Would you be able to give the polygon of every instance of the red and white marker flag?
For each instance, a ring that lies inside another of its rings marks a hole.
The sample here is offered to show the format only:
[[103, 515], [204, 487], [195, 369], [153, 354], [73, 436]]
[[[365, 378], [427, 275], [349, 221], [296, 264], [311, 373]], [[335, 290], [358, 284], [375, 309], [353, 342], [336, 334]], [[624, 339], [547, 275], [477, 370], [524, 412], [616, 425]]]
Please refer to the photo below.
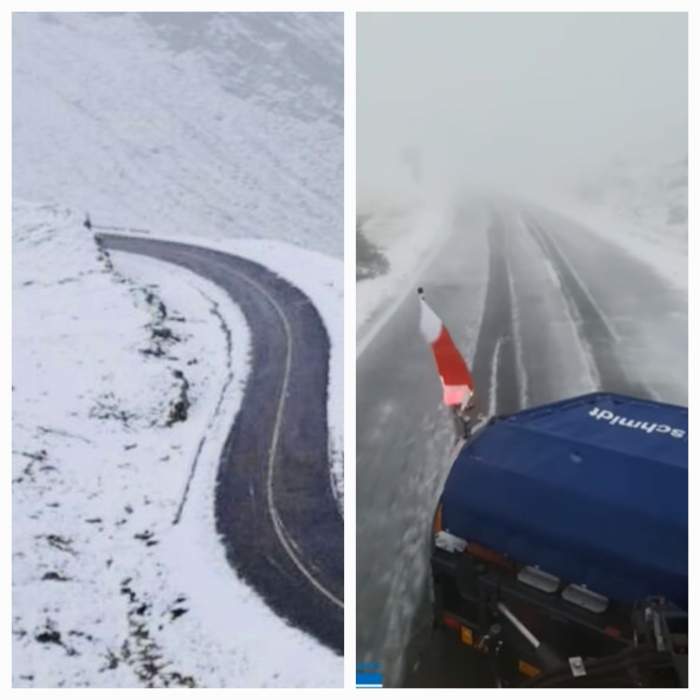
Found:
[[422, 288], [418, 289], [421, 310], [420, 323], [421, 331], [432, 350], [443, 389], [443, 402], [448, 406], [465, 406], [474, 394], [474, 384], [472, 376], [464, 359], [460, 353], [442, 321], [429, 306], [423, 297]]

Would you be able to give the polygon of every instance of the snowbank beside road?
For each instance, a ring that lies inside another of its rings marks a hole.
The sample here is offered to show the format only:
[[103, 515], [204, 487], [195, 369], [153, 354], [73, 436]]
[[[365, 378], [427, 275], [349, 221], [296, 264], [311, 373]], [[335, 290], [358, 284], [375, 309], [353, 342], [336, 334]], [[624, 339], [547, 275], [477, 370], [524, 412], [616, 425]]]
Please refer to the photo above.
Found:
[[683, 231], [673, 230], [664, 232], [662, 227], [656, 227], [653, 220], [642, 217], [630, 217], [624, 210], [614, 207], [586, 202], [571, 196], [562, 196], [557, 202], [556, 211], [585, 226], [618, 246], [647, 265], [674, 288], [687, 293], [688, 285], [688, 269], [687, 228]]
[[391, 205], [375, 206], [371, 212], [361, 217], [360, 232], [388, 263], [388, 268], [384, 273], [357, 281], [356, 321], [358, 338], [358, 355], [396, 309], [409, 291], [413, 291], [423, 269], [442, 251], [446, 239], [453, 230], [445, 205], [429, 206], [422, 202], [398, 202]]
[[651, 268], [674, 288], [687, 293], [688, 281], [688, 168], [687, 156], [659, 163], [640, 155], [608, 164], [585, 175], [577, 175], [545, 190], [522, 191], [523, 196], [547, 209], [569, 218], [616, 245]]
[[[464, 275], [471, 288], [474, 279], [484, 280], [484, 287], [488, 276], [487, 252], [483, 247], [485, 231], [490, 218], [481, 198], [474, 198], [457, 203], [448, 199], [429, 202], [418, 200], [381, 208], [376, 206], [372, 213], [362, 217], [361, 232], [389, 263], [387, 271], [372, 278], [357, 281], [357, 351], [360, 356], [410, 292], [414, 292], [420, 283], [436, 286], [441, 284], [439, 276], [422, 277], [429, 269], [452, 264], [455, 256], [446, 244], [450, 239], [467, 250], [460, 249], [457, 255], [464, 260]], [[481, 309], [481, 303], [472, 299], [473, 305]]]
[[[221, 444], [239, 407], [247, 368], [248, 330], [240, 311], [221, 290], [191, 273], [158, 261], [122, 254], [100, 255], [78, 216], [66, 209], [17, 202], [14, 208], [13, 604], [14, 684], [20, 686], [229, 686], [340, 685], [343, 660], [277, 618], [228, 566], [213, 523], [214, 486]], [[207, 434], [178, 524], [177, 518], [203, 434]]]

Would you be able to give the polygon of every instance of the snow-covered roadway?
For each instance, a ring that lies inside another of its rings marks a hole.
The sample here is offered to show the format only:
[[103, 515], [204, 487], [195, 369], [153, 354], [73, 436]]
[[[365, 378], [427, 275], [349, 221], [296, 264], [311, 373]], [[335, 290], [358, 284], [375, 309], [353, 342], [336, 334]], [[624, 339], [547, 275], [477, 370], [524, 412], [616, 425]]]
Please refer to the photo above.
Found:
[[[444, 319], [461, 349], [471, 359], [482, 412], [502, 414], [599, 388], [683, 404], [687, 401], [687, 298], [682, 289], [676, 289], [630, 251], [555, 213], [509, 200], [492, 200], [486, 205], [485, 224], [479, 228], [464, 211], [456, 211], [451, 233], [433, 262], [420, 276], [429, 301]], [[357, 362], [357, 491], [358, 661], [381, 662], [387, 684], [400, 683], [428, 624], [428, 566], [430, 525], [434, 508], [449, 467], [453, 442], [450, 419], [440, 405], [440, 389], [428, 348], [418, 331], [418, 305], [414, 294], [409, 294], [379, 332], [373, 332]]]
[[252, 348], [251, 366], [242, 407], [227, 439], [221, 457], [216, 503], [217, 528], [224, 538], [230, 562], [277, 613], [341, 653], [343, 644], [343, 522], [330, 484], [327, 412], [329, 344], [326, 329], [315, 307], [301, 291], [262, 266], [243, 258], [188, 244], [102, 234], [100, 238], [108, 249], [148, 255], [188, 268], [226, 290], [242, 310], [250, 327]]

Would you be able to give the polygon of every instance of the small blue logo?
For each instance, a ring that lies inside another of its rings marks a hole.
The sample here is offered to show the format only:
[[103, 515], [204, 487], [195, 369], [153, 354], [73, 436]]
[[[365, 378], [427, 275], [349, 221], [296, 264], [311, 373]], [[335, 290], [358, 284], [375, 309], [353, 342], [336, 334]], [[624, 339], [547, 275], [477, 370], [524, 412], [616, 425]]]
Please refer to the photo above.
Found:
[[356, 688], [383, 688], [383, 675], [381, 672], [381, 667], [379, 663], [366, 662], [357, 664], [356, 673]]

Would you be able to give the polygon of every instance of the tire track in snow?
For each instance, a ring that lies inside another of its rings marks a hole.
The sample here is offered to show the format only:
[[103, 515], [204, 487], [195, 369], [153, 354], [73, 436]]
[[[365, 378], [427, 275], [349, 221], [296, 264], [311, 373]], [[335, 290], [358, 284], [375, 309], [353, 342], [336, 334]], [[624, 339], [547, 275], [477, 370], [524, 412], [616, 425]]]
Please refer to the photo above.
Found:
[[521, 408], [522, 387], [526, 386], [527, 377], [521, 375], [522, 361], [519, 357], [516, 335], [518, 330], [513, 303], [511, 277], [508, 265], [504, 223], [502, 216], [494, 209], [488, 234], [489, 248], [489, 269], [488, 284], [473, 366], [473, 371], [478, 394], [489, 398], [487, 406], [480, 406], [481, 410], [490, 414], [505, 414], [515, 412]]
[[579, 339], [591, 364], [592, 375], [598, 379], [599, 389], [649, 399], [657, 399], [656, 394], [642, 382], [632, 380], [618, 356], [617, 351], [619, 336], [582, 280], [552, 237], [540, 223], [531, 216], [523, 219], [527, 229], [540, 248], [547, 261], [559, 279], [559, 285], [575, 325]]

